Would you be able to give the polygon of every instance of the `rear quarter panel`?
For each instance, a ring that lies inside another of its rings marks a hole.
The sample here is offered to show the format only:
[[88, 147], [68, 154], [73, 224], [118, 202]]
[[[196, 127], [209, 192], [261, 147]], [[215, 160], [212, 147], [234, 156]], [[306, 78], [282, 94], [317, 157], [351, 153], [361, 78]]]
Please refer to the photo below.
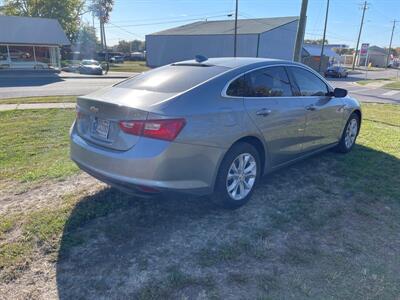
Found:
[[225, 98], [221, 96], [221, 92], [225, 85], [232, 76], [230, 75], [223, 75], [203, 84], [170, 101], [170, 104], [164, 108], [164, 113], [169, 116], [183, 117], [187, 120], [187, 124], [177, 138], [175, 142], [203, 145], [227, 149], [236, 141], [242, 137], [249, 135], [261, 135], [245, 111], [243, 98], [231, 99]]

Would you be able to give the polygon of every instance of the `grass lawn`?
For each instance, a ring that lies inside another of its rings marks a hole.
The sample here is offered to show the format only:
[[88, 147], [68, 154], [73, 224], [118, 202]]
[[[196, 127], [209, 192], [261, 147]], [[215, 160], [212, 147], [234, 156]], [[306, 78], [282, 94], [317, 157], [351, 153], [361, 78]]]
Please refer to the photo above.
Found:
[[76, 96], [47, 96], [43, 97], [30, 97], [12, 98], [0, 99], [0, 104], [15, 104], [36, 103], [59, 103], [76, 102]]
[[379, 78], [377, 79], [371, 79], [356, 81], [356, 83], [363, 86], [366, 85], [376, 83], [382, 83], [382, 84], [386, 81], [392, 81], [392, 79], [388, 78]]
[[[60, 298], [78, 298], [88, 294], [93, 299], [103, 297], [146, 299], [179, 299], [190, 298], [223, 299], [229, 297], [244, 299], [396, 299], [400, 293], [399, 271], [400, 263], [400, 105], [364, 104], [362, 129], [355, 148], [347, 155], [327, 152], [270, 175], [261, 182], [247, 206], [235, 211], [218, 211], [204, 199], [169, 197], [161, 199], [138, 199], [109, 188], [87, 191], [76, 186], [75, 190], [56, 199], [50, 198], [46, 207], [29, 207], [0, 215], [0, 290], [6, 295], [22, 298], [38, 298], [45, 292], [57, 292]], [[43, 110], [39, 111], [18, 111], [1, 113], [1, 180], [38, 180], [63, 176], [75, 173], [77, 169], [68, 161], [67, 132], [74, 116], [73, 110]], [[49, 190], [53, 187], [50, 181], [46, 183]]]
[[71, 109], [47, 109], [43, 110], [29, 110], [0, 112], [0, 160], [1, 164], [0, 175], [0, 182], [5, 180], [28, 181], [33, 181], [44, 180], [52, 178], [61, 178], [75, 173], [78, 170], [68, 157], [68, 148], [69, 142], [68, 131], [75, 117], [75, 111]]
[[112, 64], [111, 63], [109, 71], [126, 72], [143, 72], [148, 70], [150, 69], [146, 66], [146, 62], [144, 61], [125, 61], [124, 63], [120, 64]]

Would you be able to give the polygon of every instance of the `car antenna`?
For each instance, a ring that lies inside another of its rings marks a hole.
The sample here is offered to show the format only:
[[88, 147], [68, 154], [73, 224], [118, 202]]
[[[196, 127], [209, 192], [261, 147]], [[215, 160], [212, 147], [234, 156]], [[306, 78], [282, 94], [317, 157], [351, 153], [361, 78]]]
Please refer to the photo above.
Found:
[[196, 55], [195, 58], [196, 62], [201, 63], [208, 60], [208, 58], [206, 56], [202, 55]]

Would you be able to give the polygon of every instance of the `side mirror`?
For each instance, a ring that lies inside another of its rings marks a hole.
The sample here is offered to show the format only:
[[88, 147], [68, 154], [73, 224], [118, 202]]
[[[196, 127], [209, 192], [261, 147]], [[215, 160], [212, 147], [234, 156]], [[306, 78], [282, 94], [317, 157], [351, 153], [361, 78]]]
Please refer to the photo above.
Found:
[[335, 88], [333, 92], [333, 96], [337, 98], [343, 98], [347, 96], [348, 92], [346, 89], [339, 88]]

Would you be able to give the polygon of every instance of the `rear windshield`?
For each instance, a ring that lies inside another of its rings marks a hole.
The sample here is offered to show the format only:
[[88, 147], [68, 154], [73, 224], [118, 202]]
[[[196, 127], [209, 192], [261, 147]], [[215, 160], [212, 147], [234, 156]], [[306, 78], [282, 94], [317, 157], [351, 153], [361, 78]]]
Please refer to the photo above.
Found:
[[219, 66], [202, 67], [198, 66], [182, 65], [172, 65], [164, 67], [158, 68], [141, 74], [118, 84], [117, 87], [151, 91], [165, 93], [177, 93], [185, 91], [229, 69], [228, 68]]

